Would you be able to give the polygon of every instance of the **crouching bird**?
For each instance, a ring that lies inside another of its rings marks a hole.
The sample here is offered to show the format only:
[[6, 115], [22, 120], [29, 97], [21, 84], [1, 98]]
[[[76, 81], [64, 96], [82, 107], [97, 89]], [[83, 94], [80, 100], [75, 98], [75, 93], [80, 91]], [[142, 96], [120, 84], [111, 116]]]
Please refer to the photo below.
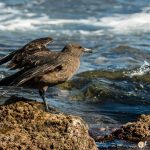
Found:
[[[39, 90], [39, 93], [42, 98], [44, 102], [46, 111], [50, 110], [49, 109], [45, 97], [45, 93], [47, 90], [49, 86], [53, 86], [64, 82], [70, 79], [73, 75], [78, 69], [80, 65], [80, 58], [83, 52], [91, 52], [91, 49], [84, 48], [81, 46], [77, 44], [68, 44], [59, 52], [54, 52], [50, 51], [46, 48], [46, 44], [50, 43], [53, 40], [50, 38], [41, 38], [41, 39], [37, 39], [31, 42], [26, 45], [21, 49], [13, 52], [6, 56], [0, 60], [0, 65], [9, 61], [11, 62], [7, 65], [13, 69], [19, 69], [21, 70], [12, 75], [5, 78], [0, 81], [0, 86], [11, 86], [16, 87], [20, 86], [25, 87], [34, 88]], [[32, 45], [36, 45], [34, 46], [32, 48]], [[38, 40], [39, 40], [39, 44], [38, 45]], [[36, 42], [36, 44], [32, 43]], [[31, 46], [31, 51], [30, 49]]]

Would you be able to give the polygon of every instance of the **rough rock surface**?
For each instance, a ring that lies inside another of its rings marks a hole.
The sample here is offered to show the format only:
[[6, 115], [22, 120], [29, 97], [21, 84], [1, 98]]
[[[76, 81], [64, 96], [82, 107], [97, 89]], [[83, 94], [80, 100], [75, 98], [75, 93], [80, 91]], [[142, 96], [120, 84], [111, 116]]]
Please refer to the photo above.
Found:
[[130, 122], [124, 125], [119, 129], [112, 133], [112, 137], [113, 136], [117, 138], [131, 141], [142, 141], [140, 140], [146, 141], [150, 141], [150, 115], [141, 115], [136, 122]]
[[88, 131], [88, 127], [80, 117], [73, 116], [69, 115], [59, 114], [48, 113], [44, 111], [42, 103], [28, 102], [19, 101], [15, 103], [0, 106], [0, 149], [3, 150], [40, 150], [93, 150], [97, 150], [96, 144], [93, 139], [89, 136]]
[[125, 140], [135, 142], [145, 141], [150, 142], [150, 115], [142, 115], [136, 120], [138, 121], [132, 122], [127, 123], [120, 128], [114, 131], [110, 134], [105, 136], [100, 136], [94, 139], [97, 141], [108, 141], [116, 139]]

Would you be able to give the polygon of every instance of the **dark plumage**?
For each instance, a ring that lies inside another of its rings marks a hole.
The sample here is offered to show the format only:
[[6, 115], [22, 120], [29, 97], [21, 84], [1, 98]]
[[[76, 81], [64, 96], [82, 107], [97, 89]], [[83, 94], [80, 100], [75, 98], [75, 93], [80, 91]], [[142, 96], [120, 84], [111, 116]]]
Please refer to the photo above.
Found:
[[[31, 56], [29, 52], [28, 54], [28, 49], [25, 50], [26, 55], [25, 56], [22, 60], [16, 61], [13, 56], [11, 59], [7, 59], [10, 60], [14, 62], [15, 62], [15, 68], [20, 68], [22, 69], [18, 72], [10, 76], [5, 78], [0, 81], [0, 86], [16, 86], [14, 87], [21, 86], [25, 86], [33, 88], [39, 89], [39, 93], [44, 101], [46, 106], [46, 110], [48, 110], [48, 108], [45, 99], [45, 93], [48, 87], [49, 86], [53, 86], [64, 82], [70, 79], [80, 66], [80, 57], [84, 51], [90, 51], [90, 49], [88, 49], [84, 48], [77, 44], [69, 44], [65, 46], [61, 52], [51, 52], [46, 49], [45, 51], [45, 47], [39, 49], [41, 50], [37, 51], [36, 52], [36, 48], [32, 51], [34, 51]], [[24, 51], [18, 52], [20, 51], [17, 51], [17, 55], [24, 53]]]
[[53, 39], [50, 37], [46, 37], [44, 38], [36, 39], [23, 46], [23, 47], [15, 51], [14, 51], [1, 59], [0, 61], [0, 65], [5, 63], [11, 60], [12, 61], [8, 64], [8, 68], [9, 66], [12, 70], [13, 69], [21, 68], [27, 65], [23, 64], [28, 61], [29, 56], [37, 53], [38, 52], [50, 52], [50, 51], [47, 47], [46, 49], [46, 45], [53, 42]]

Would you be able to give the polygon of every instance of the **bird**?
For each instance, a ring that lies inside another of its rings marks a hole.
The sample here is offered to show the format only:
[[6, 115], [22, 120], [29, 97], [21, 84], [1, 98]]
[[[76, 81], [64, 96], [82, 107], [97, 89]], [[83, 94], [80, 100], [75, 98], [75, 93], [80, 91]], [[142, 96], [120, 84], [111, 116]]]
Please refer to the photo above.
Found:
[[1, 65], [11, 60], [11, 63], [8, 64], [8, 67], [12, 69], [10, 70], [19, 69], [17, 68], [21, 69], [24, 65], [25, 66], [24, 62], [27, 62], [30, 55], [32, 55], [38, 52], [44, 52], [42, 51], [50, 52], [50, 48], [49, 50], [46, 46], [48, 46], [46, 45], [53, 42], [53, 39], [50, 37], [46, 37], [42, 38], [36, 39], [28, 43], [21, 48], [17, 50], [12, 52], [1, 59], [0, 60], [0, 65]]
[[[39, 94], [43, 100], [45, 106], [45, 110], [49, 112], [49, 107], [46, 101], [45, 94], [48, 88], [62, 83], [65, 82], [70, 79], [75, 73], [78, 69], [80, 65], [80, 59], [83, 53], [86, 52], [92, 52], [92, 50], [81, 46], [79, 44], [73, 43], [68, 43], [70, 44], [66, 44], [62, 50], [57, 52], [53, 51], [49, 51], [42, 46], [45, 44], [41, 44], [39, 51], [34, 51], [38, 48], [37, 47], [33, 48], [33, 52], [30, 56], [30, 51], [27, 49], [19, 51], [12, 52], [15, 57], [9, 57], [9, 55], [5, 57], [0, 60], [0, 64], [8, 62], [5, 60], [11, 61], [10, 64], [14, 64], [14, 66], [12, 65], [8, 65], [10, 66], [14, 69], [20, 69], [19, 71], [5, 78], [0, 81], [0, 86], [8, 86], [17, 87], [19, 86], [32, 88], [37, 89], [39, 90]], [[17, 59], [16, 54], [19, 56], [23, 53], [23, 55], [25, 51], [25, 58], [21, 59], [23, 60]], [[10, 59], [4, 59], [8, 57]], [[44, 42], [46, 45], [47, 43]]]

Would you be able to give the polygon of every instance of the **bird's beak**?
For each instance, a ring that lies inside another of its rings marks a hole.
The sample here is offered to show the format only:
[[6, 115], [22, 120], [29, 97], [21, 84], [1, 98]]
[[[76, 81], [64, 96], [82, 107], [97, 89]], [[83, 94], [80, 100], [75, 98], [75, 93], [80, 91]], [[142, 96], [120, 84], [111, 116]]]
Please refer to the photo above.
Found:
[[51, 43], [53, 43], [54, 42], [53, 38], [50, 42]]
[[92, 49], [84, 48], [84, 52], [92, 53]]

